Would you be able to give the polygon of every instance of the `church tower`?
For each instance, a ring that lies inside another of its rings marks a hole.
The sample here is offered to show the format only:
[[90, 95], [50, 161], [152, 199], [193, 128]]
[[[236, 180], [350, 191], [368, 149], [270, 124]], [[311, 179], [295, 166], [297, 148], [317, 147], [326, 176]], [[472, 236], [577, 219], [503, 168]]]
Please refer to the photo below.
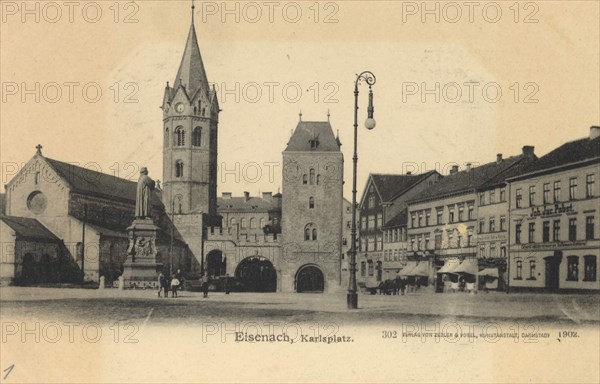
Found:
[[163, 202], [168, 213], [177, 215], [204, 214], [212, 218], [216, 217], [216, 188], [218, 116], [220, 111], [214, 87], [210, 88], [202, 59], [194, 26], [194, 7], [192, 4], [192, 18], [183, 56], [173, 86], [167, 82], [162, 106], [163, 114]]

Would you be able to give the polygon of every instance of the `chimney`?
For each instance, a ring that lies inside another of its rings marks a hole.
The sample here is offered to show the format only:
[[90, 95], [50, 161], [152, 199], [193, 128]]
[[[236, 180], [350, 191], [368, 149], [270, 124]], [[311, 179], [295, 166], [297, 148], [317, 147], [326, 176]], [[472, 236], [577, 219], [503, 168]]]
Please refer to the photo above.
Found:
[[250, 198], [250, 193], [246, 191], [244, 191], [244, 201], [247, 202]]
[[468, 162], [470, 163], [466, 163], [466, 170], [467, 172], [471, 171], [472, 167], [472, 163]]
[[225, 199], [231, 199], [232, 195], [232, 193], [230, 192], [223, 192], [222, 194], [222, 198]]
[[271, 202], [272, 200], [272, 192], [263, 192], [262, 195], [263, 200], [265, 200]]
[[596, 138], [600, 137], [600, 126], [591, 126], [590, 129], [590, 140], [596, 139]]
[[458, 165], [453, 165], [450, 171], [450, 175], [452, 175], [458, 173], [458, 167], [459, 169]]
[[527, 146], [523, 146], [522, 151], [523, 155], [527, 157], [533, 157], [534, 155], [534, 146], [525, 145]]
[[502, 162], [503, 158], [503, 157], [502, 153], [498, 153], [497, 155], [496, 162], [498, 164]]

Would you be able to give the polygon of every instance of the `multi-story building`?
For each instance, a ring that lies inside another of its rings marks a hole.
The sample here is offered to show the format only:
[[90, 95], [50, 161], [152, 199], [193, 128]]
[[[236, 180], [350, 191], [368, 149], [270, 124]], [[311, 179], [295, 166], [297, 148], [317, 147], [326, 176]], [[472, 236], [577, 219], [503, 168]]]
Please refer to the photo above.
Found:
[[407, 201], [416, 196], [438, 181], [440, 175], [435, 170], [418, 175], [406, 174], [407, 175], [370, 174], [359, 205], [360, 214], [359, 231], [359, 250], [357, 254], [358, 280], [360, 285], [374, 286], [383, 279], [384, 224], [395, 217], [406, 208]]
[[382, 266], [383, 274], [383, 279], [393, 279], [407, 265], [408, 257], [407, 252], [408, 248], [407, 235], [407, 209], [404, 210], [386, 222], [383, 227], [383, 262]]
[[343, 182], [343, 156], [339, 139], [335, 137], [330, 122], [313, 122], [300, 120], [283, 153], [282, 218], [282, 253], [281, 274], [284, 290], [301, 292], [326, 291], [340, 290], [340, 267], [342, 232]]
[[223, 223], [223, 228], [232, 228], [237, 227], [240, 233], [281, 233], [281, 194], [272, 195], [272, 192], [263, 192], [261, 197], [250, 196], [250, 192], [244, 192], [244, 197], [235, 197], [229, 192], [223, 192], [222, 197], [217, 199], [217, 214], [222, 217]]
[[597, 274], [597, 263], [600, 256], [600, 233], [599, 229], [600, 205], [600, 195], [598, 187], [600, 176], [600, 127], [591, 127], [589, 137], [566, 143], [542, 157], [519, 175], [508, 179], [510, 194], [510, 261], [509, 268], [511, 288], [543, 289], [548, 290], [599, 290], [600, 286]]
[[[468, 163], [463, 171], [459, 171], [458, 165], [453, 166], [449, 174], [432, 187], [409, 202], [407, 231], [409, 254], [412, 250], [414, 256], [430, 263], [429, 275], [430, 281], [435, 279], [436, 288], [441, 289], [444, 274], [459, 271], [468, 274], [467, 278], [475, 282], [478, 271], [478, 247], [477, 238], [478, 234], [499, 232], [502, 207], [505, 207], [504, 216], [508, 211], [505, 202], [507, 195], [498, 183], [489, 185], [493, 195], [499, 204], [483, 209], [481, 218], [478, 212], [478, 206], [486, 201], [478, 199], [484, 194], [480, 195], [479, 190], [498, 178], [501, 180], [503, 174], [520, 163], [535, 158], [532, 146], [525, 146], [521, 155], [504, 159], [498, 156], [496, 161], [475, 167]], [[492, 240], [484, 237], [484, 243]]]

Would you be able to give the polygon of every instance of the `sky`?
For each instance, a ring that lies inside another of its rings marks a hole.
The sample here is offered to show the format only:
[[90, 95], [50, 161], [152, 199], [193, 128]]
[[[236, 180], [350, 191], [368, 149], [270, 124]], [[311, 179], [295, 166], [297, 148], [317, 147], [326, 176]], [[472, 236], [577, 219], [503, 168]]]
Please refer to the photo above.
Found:
[[[368, 86], [359, 86], [358, 183], [360, 195], [369, 173], [420, 173], [435, 169], [445, 174], [453, 164], [494, 162], [497, 153], [518, 156], [523, 145], [533, 145], [538, 157], [565, 142], [587, 136], [591, 125], [600, 125], [599, 3], [595, 1], [476, 2], [470, 7], [461, 2], [340, 1], [250, 2], [195, 2], [195, 25], [208, 78], [217, 88], [221, 108], [218, 151], [218, 192], [276, 192], [281, 186], [281, 154], [302, 113], [303, 121], [329, 121], [340, 137], [345, 158], [345, 196], [350, 198], [352, 170], [353, 90], [356, 74], [368, 69], [375, 74], [374, 97], [376, 129], [365, 130]], [[147, 166], [151, 177], [162, 180], [162, 99], [166, 81], [173, 83], [183, 51], [192, 16], [190, 1], [81, 2], [72, 9], [61, 3], [33, 2], [2, 2], [0, 30], [0, 70], [2, 98], [0, 102], [0, 153], [2, 184], [8, 183], [18, 168], [35, 154], [35, 146], [42, 143], [45, 156], [136, 180], [140, 166]]]

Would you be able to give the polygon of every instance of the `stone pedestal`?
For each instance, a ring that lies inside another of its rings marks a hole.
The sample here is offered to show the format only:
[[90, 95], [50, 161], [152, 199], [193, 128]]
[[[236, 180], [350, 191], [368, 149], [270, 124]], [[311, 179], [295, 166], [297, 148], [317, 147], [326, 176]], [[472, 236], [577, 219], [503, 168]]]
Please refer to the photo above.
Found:
[[158, 235], [159, 228], [153, 223], [152, 219], [146, 218], [142, 219], [136, 218], [130, 227], [127, 229], [129, 234], [129, 246], [127, 251], [128, 257], [124, 265], [124, 269], [123, 276], [126, 286], [139, 285], [145, 285], [144, 282], [157, 282], [157, 272], [162, 268], [162, 264], [157, 262], [157, 251], [155, 242]]

